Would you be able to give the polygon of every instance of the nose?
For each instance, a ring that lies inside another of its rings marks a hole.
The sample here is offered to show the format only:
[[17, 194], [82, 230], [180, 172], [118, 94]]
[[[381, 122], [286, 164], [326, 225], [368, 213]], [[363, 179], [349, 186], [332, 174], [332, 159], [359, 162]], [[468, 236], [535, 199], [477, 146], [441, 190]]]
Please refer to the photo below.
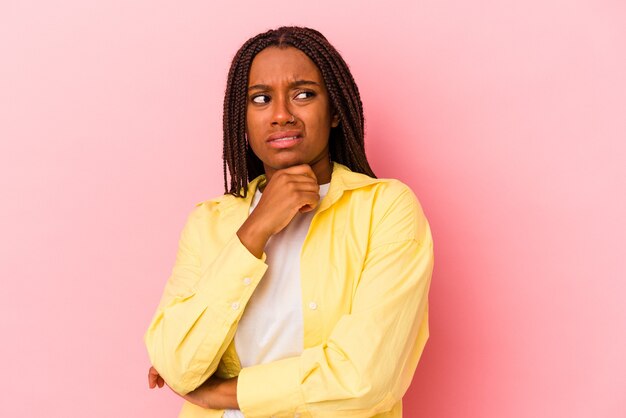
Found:
[[288, 123], [295, 123], [295, 117], [291, 111], [289, 104], [287, 99], [282, 98], [280, 99], [274, 99], [273, 104], [272, 125], [285, 125]]

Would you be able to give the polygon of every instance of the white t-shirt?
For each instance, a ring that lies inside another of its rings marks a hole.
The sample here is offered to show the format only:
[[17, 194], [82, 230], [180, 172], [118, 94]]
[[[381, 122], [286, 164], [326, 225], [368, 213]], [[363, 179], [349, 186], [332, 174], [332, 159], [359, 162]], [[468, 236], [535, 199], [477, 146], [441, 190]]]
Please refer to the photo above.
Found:
[[[281, 359], [300, 355], [303, 350], [303, 323], [300, 278], [300, 252], [315, 211], [304, 213], [297, 213], [290, 223], [281, 231], [270, 238], [265, 247], [267, 270], [247, 304], [235, 334], [235, 347], [243, 368], [259, 364], [267, 363]], [[223, 418], [243, 418], [243, 414], [238, 410], [226, 410]], [[251, 204], [250, 213], [256, 207], [262, 195], [257, 188]], [[330, 183], [320, 185], [320, 199], [327, 194]]]

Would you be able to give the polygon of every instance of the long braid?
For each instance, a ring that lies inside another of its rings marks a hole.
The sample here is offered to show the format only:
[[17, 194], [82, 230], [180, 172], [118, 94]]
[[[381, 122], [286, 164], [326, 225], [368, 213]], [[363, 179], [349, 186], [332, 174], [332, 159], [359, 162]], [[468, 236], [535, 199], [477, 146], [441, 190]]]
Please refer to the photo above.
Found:
[[[363, 114], [361, 101], [358, 89], [350, 72], [347, 65], [338, 53], [330, 56], [331, 60], [324, 54], [325, 50], [321, 47], [319, 43], [309, 42], [310, 46], [315, 48], [315, 52], [306, 51], [307, 55], [315, 55], [316, 52], [329, 64], [320, 63], [321, 70], [327, 67], [332, 71], [332, 75], [323, 75], [325, 79], [333, 79], [337, 81], [338, 88], [337, 91], [332, 83], [327, 87], [332, 101], [343, 101], [342, 105], [337, 106], [341, 119], [359, 123], [349, 123], [344, 125], [345, 136], [358, 139], [359, 146], [356, 150], [353, 142], [349, 141], [345, 142], [347, 154], [343, 157], [347, 159], [348, 166], [354, 164], [356, 171], [360, 171], [367, 172], [369, 165], [363, 167], [359, 164], [362, 159], [357, 155], [364, 146], [362, 139], [364, 138]], [[343, 114], [343, 109], [347, 109], [350, 113], [349, 118]]]
[[263, 164], [252, 151], [246, 139], [245, 131], [246, 125], [247, 93], [248, 76], [253, 59], [261, 51], [269, 46], [286, 47], [294, 47], [305, 53], [319, 68], [327, 88], [332, 107], [339, 117], [340, 123], [338, 127], [330, 129], [329, 146], [331, 157], [334, 161], [345, 165], [354, 171], [375, 177], [366, 157], [364, 147], [364, 120], [362, 104], [358, 88], [347, 64], [338, 52], [321, 33], [313, 29], [301, 27], [281, 27], [255, 36], [244, 43], [234, 57], [229, 71], [224, 101], [223, 130], [224, 185], [226, 194], [231, 194], [238, 197], [247, 197], [247, 183], [264, 172]]
[[[303, 52], [317, 62], [324, 79], [337, 81], [334, 83], [328, 83], [327, 88], [332, 103], [339, 103], [336, 107], [341, 120], [353, 123], [344, 123], [343, 129], [344, 137], [357, 139], [358, 147], [355, 147], [354, 141], [342, 141], [343, 138], [331, 138], [332, 146], [338, 152], [334, 159], [340, 162], [344, 162], [356, 171], [367, 172], [369, 165], [364, 167], [360, 165], [361, 160], [358, 156], [359, 151], [364, 148], [363, 140], [364, 135], [363, 128], [362, 106], [356, 85], [344, 60], [338, 54], [326, 54], [326, 50], [320, 43], [320, 39], [315, 39], [317, 42], [304, 38], [302, 48]], [[337, 144], [345, 145], [345, 149], [342, 147], [337, 150]], [[343, 110], [348, 110], [349, 116]]]

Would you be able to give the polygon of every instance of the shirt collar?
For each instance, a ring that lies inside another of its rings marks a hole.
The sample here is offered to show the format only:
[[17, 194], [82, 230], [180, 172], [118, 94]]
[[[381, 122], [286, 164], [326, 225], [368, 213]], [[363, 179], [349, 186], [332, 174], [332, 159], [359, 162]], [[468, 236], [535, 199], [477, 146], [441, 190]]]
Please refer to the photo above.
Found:
[[[352, 190], [367, 186], [382, 181], [381, 179], [373, 178], [361, 173], [351, 171], [347, 166], [333, 161], [333, 169], [329, 189], [327, 195], [323, 198], [317, 211], [318, 212], [325, 210], [338, 200], [342, 196], [345, 191]], [[227, 194], [208, 200], [218, 205], [217, 208], [220, 212], [234, 206], [238, 206], [242, 209], [249, 209], [256, 189], [266, 181], [266, 177], [263, 173], [248, 183], [248, 192], [246, 197], [242, 198]], [[205, 203], [201, 201], [198, 205]]]

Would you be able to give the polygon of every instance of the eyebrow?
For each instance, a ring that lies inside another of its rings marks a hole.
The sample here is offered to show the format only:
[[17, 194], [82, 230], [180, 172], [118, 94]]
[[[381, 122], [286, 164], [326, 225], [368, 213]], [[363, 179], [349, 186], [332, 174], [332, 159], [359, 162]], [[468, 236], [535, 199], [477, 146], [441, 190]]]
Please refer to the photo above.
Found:
[[[297, 87], [305, 85], [314, 85], [320, 87], [320, 84], [314, 81], [308, 80], [297, 80], [289, 84], [289, 87], [294, 88], [292, 87]], [[267, 85], [263, 84], [256, 84], [251, 86], [250, 87], [249, 85], [248, 90], [258, 89], [263, 90], [271, 90], [271, 87]]]

